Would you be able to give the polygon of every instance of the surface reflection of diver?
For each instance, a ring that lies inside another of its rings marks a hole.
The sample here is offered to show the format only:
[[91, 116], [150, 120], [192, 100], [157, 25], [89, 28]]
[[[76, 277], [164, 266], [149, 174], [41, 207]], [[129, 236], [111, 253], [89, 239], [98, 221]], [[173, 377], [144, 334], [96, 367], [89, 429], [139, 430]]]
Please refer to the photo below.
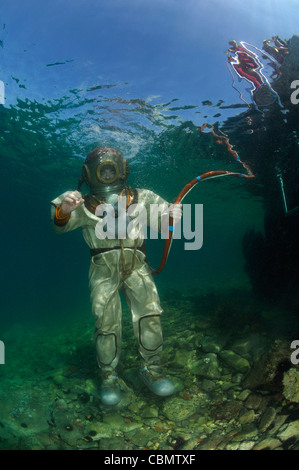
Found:
[[95, 215], [98, 207], [105, 203], [114, 205], [119, 195], [126, 197], [126, 209], [137, 202], [144, 205], [148, 212], [151, 204], [164, 205], [165, 209], [158, 222], [160, 232], [163, 222], [163, 216], [171, 213], [178, 222], [181, 216], [181, 209], [176, 205], [169, 206], [161, 197], [148, 190], [142, 189], [132, 189], [125, 184], [129, 170], [128, 165], [119, 151], [111, 147], [96, 147], [86, 158], [78, 188], [85, 182], [90, 188], [91, 194], [86, 194], [83, 199], [79, 190], [65, 193], [52, 201], [52, 218], [55, 231], [61, 234], [81, 227], [84, 238], [91, 251], [91, 260], [89, 279], [93, 315], [95, 319], [95, 340], [98, 364], [101, 372], [101, 400], [104, 405], [116, 405], [121, 397], [119, 382], [115, 371], [121, 355], [122, 311], [119, 290], [123, 292], [131, 310], [135, 337], [138, 343], [141, 360], [140, 377], [153, 393], [162, 396], [171, 395], [174, 391], [173, 383], [163, 373], [160, 362], [163, 341], [160, 317], [162, 312], [158, 293], [143, 251], [144, 239], [140, 237], [119, 239], [100, 239], [96, 237], [95, 226], [102, 221]]
[[251, 55], [248, 50], [241, 45], [239, 45], [235, 40], [229, 41], [230, 47], [227, 52], [232, 54], [233, 52], [234, 56], [228, 55], [228, 60], [229, 62], [240, 77], [245, 79], [252, 83], [253, 87], [253, 92], [263, 85], [263, 78], [258, 72], [260, 65], [252, 53]]
[[288, 45], [277, 36], [276, 36], [269, 40], [264, 40], [263, 43], [263, 49], [268, 53], [281, 65], [284, 61], [285, 55], [289, 54], [288, 47]]
[[[242, 41], [240, 46], [235, 40], [229, 42], [230, 47], [227, 51], [228, 58], [228, 62], [240, 78], [244, 78], [252, 84], [252, 88], [250, 91], [253, 102], [257, 110], [259, 110], [259, 106], [265, 107], [263, 106], [271, 105], [277, 101], [279, 105], [283, 108], [279, 95], [273, 88], [266, 77], [263, 72], [264, 67], [257, 54], [248, 49], [253, 48], [259, 52], [263, 58], [266, 58], [270, 59], [271, 65], [275, 71], [271, 76], [272, 79], [275, 74], [279, 75], [279, 68], [280, 64], [263, 47], [266, 52], [266, 57], [263, 53], [263, 51], [252, 45]], [[276, 44], [280, 44], [280, 48], [284, 50], [284, 55], [286, 46], [282, 46], [280, 38], [275, 38]], [[269, 46], [268, 41], [264, 41], [264, 45], [267, 49], [268, 45], [272, 51], [272, 46]], [[239, 92], [241, 99], [250, 106], [248, 102], [243, 97], [241, 93]], [[280, 53], [277, 45], [277, 54]], [[233, 88], [235, 88], [233, 79]]]
[[263, 50], [268, 54], [261, 56], [265, 59], [270, 59], [268, 65], [274, 69], [274, 71], [271, 76], [272, 79], [276, 79], [280, 77], [281, 73], [280, 72], [280, 66], [284, 63], [285, 56], [289, 54], [288, 46], [286, 42], [282, 41], [277, 35], [270, 40], [263, 40]]

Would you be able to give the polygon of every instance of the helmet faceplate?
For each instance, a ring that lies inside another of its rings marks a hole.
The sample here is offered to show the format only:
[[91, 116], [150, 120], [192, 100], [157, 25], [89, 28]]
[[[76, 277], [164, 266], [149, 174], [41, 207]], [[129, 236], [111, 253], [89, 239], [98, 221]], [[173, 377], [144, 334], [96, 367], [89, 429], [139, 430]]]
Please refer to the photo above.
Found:
[[125, 186], [125, 181], [127, 178], [129, 171], [127, 162], [119, 151], [112, 147], [108, 147], [97, 147], [88, 154], [82, 170], [82, 178], [90, 187], [92, 194], [98, 197], [105, 197], [112, 193], [119, 193]]

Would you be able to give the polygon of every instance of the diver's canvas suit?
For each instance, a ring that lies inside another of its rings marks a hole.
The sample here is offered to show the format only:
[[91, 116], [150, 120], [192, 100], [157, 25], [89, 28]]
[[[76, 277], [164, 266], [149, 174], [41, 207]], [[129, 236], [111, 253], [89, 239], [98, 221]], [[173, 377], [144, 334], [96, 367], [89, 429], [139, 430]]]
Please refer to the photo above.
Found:
[[[83, 204], [73, 211], [67, 223], [60, 225], [55, 225], [55, 211], [57, 206], [63, 202], [66, 192], [52, 201], [51, 212], [54, 230], [58, 233], [65, 233], [81, 227], [85, 241], [94, 254], [96, 250], [102, 249], [104, 252], [92, 255], [89, 276], [89, 282], [92, 306], [92, 312], [95, 319], [95, 338], [98, 364], [103, 371], [114, 370], [118, 362], [121, 351], [121, 323], [122, 312], [119, 291], [123, 291], [131, 311], [135, 336], [138, 342], [140, 355], [146, 365], [157, 363], [162, 347], [162, 332], [160, 318], [162, 311], [157, 290], [141, 247], [145, 241], [141, 238], [135, 241], [130, 238], [123, 239], [123, 250], [119, 240], [108, 239], [100, 240], [96, 235], [95, 229], [100, 219]], [[168, 204], [159, 196], [148, 190], [138, 188], [138, 203], [144, 205], [148, 215], [151, 204], [163, 204], [168, 208]]]

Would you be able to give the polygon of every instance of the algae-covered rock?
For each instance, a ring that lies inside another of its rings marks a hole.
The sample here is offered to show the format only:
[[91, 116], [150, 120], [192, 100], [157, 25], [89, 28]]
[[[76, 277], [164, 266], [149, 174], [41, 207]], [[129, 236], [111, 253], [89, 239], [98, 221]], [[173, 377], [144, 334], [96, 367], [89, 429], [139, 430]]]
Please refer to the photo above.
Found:
[[224, 350], [219, 353], [220, 357], [226, 365], [239, 372], [243, 373], [247, 373], [250, 369], [250, 364], [247, 359], [246, 359], [242, 357], [230, 350]]
[[263, 413], [268, 405], [269, 397], [258, 393], [251, 393], [247, 399], [245, 403], [246, 408], [255, 410]]
[[251, 391], [247, 389], [243, 389], [245, 390], [241, 390], [243, 391], [241, 392], [240, 393], [237, 397], [237, 399], [241, 401], [245, 401], [249, 396], [251, 392]]
[[190, 368], [192, 365], [193, 360], [196, 355], [196, 351], [194, 350], [188, 350], [180, 349], [180, 350], [176, 352], [175, 356], [174, 361], [176, 365], [182, 367], [186, 367]]
[[185, 387], [184, 383], [179, 377], [171, 376], [167, 376], [167, 378], [169, 378], [173, 384], [174, 388], [174, 393], [178, 393], [182, 391]]
[[277, 436], [281, 441], [286, 441], [289, 439], [293, 438], [297, 438], [298, 440], [299, 432], [299, 420], [297, 420], [287, 424]]
[[86, 431], [92, 440], [98, 440], [104, 438], [110, 438], [113, 436], [114, 430], [109, 424], [101, 422], [92, 422], [94, 423], [88, 425], [86, 429]]
[[266, 409], [266, 410], [263, 414], [260, 421], [259, 428], [259, 432], [263, 432], [267, 430], [270, 427], [274, 420], [276, 416], [277, 412], [273, 407], [270, 407]]
[[204, 379], [202, 382], [201, 387], [204, 391], [209, 392], [215, 389], [217, 385], [216, 384], [214, 381], [208, 379]]
[[262, 386], [267, 386], [269, 390], [278, 391], [281, 389], [282, 381], [282, 377], [281, 368], [284, 363], [289, 363], [290, 359], [290, 344], [286, 341], [276, 340], [271, 348], [258, 360], [253, 365], [249, 373], [243, 383], [243, 387], [251, 389]]
[[214, 407], [211, 411], [211, 415], [214, 419], [219, 420], [230, 420], [237, 417], [240, 412], [243, 408], [243, 403], [237, 400], [230, 400], [232, 401], [224, 402], [224, 403]]
[[213, 353], [208, 353], [204, 358], [197, 361], [192, 364], [191, 370], [194, 374], [202, 376], [208, 379], [216, 379], [220, 377], [219, 365], [217, 357], [217, 355]]
[[239, 421], [242, 425], [251, 423], [255, 420], [256, 416], [254, 412], [254, 410], [244, 410], [240, 413], [239, 420]]
[[147, 447], [149, 441], [154, 440], [156, 436], [155, 432], [152, 429], [148, 428], [140, 428], [142, 429], [138, 429], [131, 432], [127, 432], [126, 434], [126, 438], [131, 441], [133, 442], [133, 444], [139, 447], [144, 448], [142, 447]]
[[89, 379], [87, 379], [86, 381], [85, 379], [85, 384], [84, 389], [87, 394], [92, 395], [96, 395], [98, 391], [98, 388], [93, 380]]
[[228, 341], [227, 337], [223, 336], [219, 337], [213, 336], [208, 336], [204, 338], [203, 339], [201, 345], [204, 352], [211, 353], [217, 353], [221, 351], [227, 342]]
[[177, 397], [173, 397], [164, 402], [163, 409], [163, 413], [169, 420], [174, 421], [181, 421], [186, 419], [195, 413], [197, 409], [197, 404], [192, 401], [185, 400], [181, 398]]
[[151, 406], [147, 406], [142, 410], [141, 415], [144, 418], [157, 418], [159, 414], [159, 412], [158, 408], [154, 405], [149, 405]]
[[255, 450], [273, 450], [278, 448], [281, 444], [280, 440], [268, 437], [264, 440], [255, 445], [256, 446], [252, 449]]
[[237, 354], [249, 360], [253, 359], [254, 361], [259, 359], [265, 351], [268, 344], [268, 340], [264, 336], [257, 334], [247, 334], [235, 340], [231, 346], [230, 349]]
[[299, 403], [299, 370], [294, 368], [290, 368], [287, 372], [284, 373], [283, 382], [283, 394], [285, 398], [293, 402], [298, 403]]
[[60, 386], [65, 382], [66, 378], [64, 374], [65, 372], [64, 368], [56, 368], [50, 375], [50, 377], [56, 385]]
[[99, 446], [100, 450], [130, 450], [132, 447], [132, 445], [128, 443], [124, 437], [116, 436], [118, 437], [108, 438], [103, 438], [100, 440], [100, 444]]

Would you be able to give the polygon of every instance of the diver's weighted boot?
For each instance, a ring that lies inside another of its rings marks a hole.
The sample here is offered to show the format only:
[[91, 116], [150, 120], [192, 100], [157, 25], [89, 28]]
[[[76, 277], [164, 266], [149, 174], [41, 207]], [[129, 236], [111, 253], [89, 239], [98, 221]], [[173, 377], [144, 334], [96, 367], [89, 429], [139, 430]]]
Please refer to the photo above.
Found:
[[107, 372], [102, 374], [102, 381], [100, 391], [100, 395], [101, 401], [103, 405], [112, 406], [117, 404], [120, 400], [120, 391], [118, 383], [118, 378], [115, 372]]
[[163, 397], [169, 396], [174, 393], [174, 386], [170, 379], [165, 378], [160, 367], [156, 365], [152, 365], [150, 366], [146, 366], [140, 369], [139, 374], [142, 381], [150, 390], [152, 392], [156, 395]]

